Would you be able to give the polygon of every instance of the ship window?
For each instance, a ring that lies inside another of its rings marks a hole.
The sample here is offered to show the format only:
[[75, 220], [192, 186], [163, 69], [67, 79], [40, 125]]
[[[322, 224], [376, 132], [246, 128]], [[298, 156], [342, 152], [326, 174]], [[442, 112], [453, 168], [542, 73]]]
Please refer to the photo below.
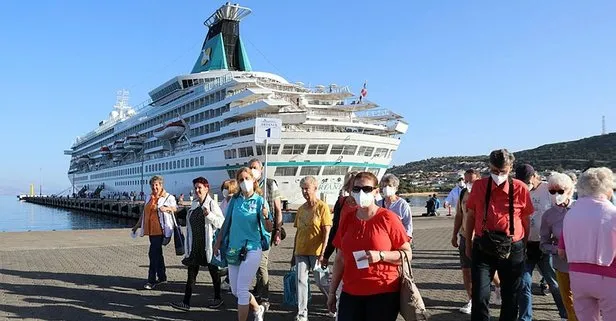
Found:
[[194, 160], [192, 157], [190, 160], [190, 167], [193, 167], [194, 165]]
[[316, 144], [314, 145], [309, 145], [308, 150], [308, 154], [320, 154], [318, 155], [326, 154], [329, 145], [325, 144]]
[[234, 149], [232, 150], [226, 150], [224, 151], [225, 159], [230, 159], [234, 158], [232, 154], [232, 151], [234, 151]]
[[373, 153], [374, 149], [374, 147], [362, 146], [359, 149], [358, 156], [362, 156], [371, 157]]
[[181, 161], [181, 168], [185, 168], [185, 161], [183, 158]]
[[351, 167], [350, 171], [362, 172], [365, 171], [366, 167]]
[[194, 158], [195, 166], [199, 166], [199, 158], [197, 157]]
[[170, 168], [169, 164], [170, 166], [169, 162], [166, 162], [165, 165], [165, 170], [169, 170], [169, 166]]
[[322, 176], [323, 175], [345, 175], [348, 171], [348, 167], [344, 166], [325, 166], [323, 170]]
[[171, 164], [172, 162], [172, 168], [175, 169], [177, 168], [177, 164], [176, 161], [172, 161]]
[[176, 160], [175, 163], [176, 161], [177, 168], [180, 168], [180, 160]]
[[235, 178], [236, 170], [228, 170], [227, 173], [228, 171], [229, 178], [233, 179]]
[[275, 176], [295, 176], [297, 172], [298, 168], [299, 167], [277, 167], [275, 172]]
[[204, 166], [204, 156], [201, 156], [200, 159], [200, 165], [203, 166]]
[[376, 152], [374, 156], [375, 157], [386, 157], [387, 153], [388, 153], [388, 149], [384, 148], [379, 148], [375, 150], [377, 151]]
[[240, 147], [242, 148], [238, 148], [239, 157], [249, 157], [254, 156], [254, 152], [252, 148], [253, 147]]
[[189, 159], [186, 159], [185, 162], [187, 168], [191, 167], [190, 166], [190, 162]]
[[272, 155], [276, 155], [278, 154], [280, 149], [280, 145], [276, 145], [278, 144], [274, 145], [268, 145], [268, 154]]
[[331, 149], [330, 154], [335, 155], [354, 155], [357, 149], [357, 145], [332, 145]]
[[302, 154], [305, 148], [305, 145], [303, 144], [288, 144], [283, 146], [282, 154], [285, 155], [291, 155]]
[[368, 170], [367, 171], [374, 174], [374, 175], [378, 176], [378, 174], [380, 170], [379, 168], [368, 168]]
[[313, 176], [319, 175], [320, 170], [320, 166], [303, 166], [301, 169], [300, 174], [302, 176], [314, 175]]

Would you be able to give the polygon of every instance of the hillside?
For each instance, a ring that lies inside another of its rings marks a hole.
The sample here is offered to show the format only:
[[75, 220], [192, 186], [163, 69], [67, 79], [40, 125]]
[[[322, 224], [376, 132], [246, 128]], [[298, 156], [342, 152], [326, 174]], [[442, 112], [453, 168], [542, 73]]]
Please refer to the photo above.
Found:
[[[516, 163], [529, 163], [537, 170], [582, 170], [591, 166], [604, 166], [616, 169], [616, 132], [604, 135], [595, 136], [573, 141], [543, 145], [537, 148], [515, 152]], [[407, 174], [421, 171], [426, 172], [455, 172], [471, 168], [482, 168], [487, 167], [488, 155], [480, 156], [459, 156], [432, 158], [408, 163], [404, 165], [392, 167], [388, 172], [398, 175]]]

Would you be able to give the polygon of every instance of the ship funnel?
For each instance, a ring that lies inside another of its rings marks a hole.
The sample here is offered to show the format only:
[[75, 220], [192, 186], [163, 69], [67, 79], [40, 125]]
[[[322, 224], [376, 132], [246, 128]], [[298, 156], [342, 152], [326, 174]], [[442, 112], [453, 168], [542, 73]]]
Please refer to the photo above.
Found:
[[251, 71], [252, 69], [242, 41], [239, 32], [239, 24], [242, 19], [251, 13], [251, 9], [227, 2], [212, 14], [204, 23], [209, 29], [200, 54], [193, 68], [192, 73], [197, 73], [212, 70]]

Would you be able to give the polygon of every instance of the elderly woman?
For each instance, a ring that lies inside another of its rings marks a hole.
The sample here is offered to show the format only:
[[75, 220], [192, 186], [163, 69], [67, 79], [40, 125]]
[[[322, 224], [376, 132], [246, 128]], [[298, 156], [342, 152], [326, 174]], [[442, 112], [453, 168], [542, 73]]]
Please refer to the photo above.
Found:
[[214, 298], [209, 301], [208, 308], [215, 309], [220, 307], [223, 303], [221, 296], [221, 282], [218, 266], [211, 264], [212, 256], [212, 247], [215, 230], [219, 229], [223, 225], [224, 217], [220, 208], [217, 203], [209, 196], [209, 182], [204, 177], [198, 177], [193, 180], [193, 186], [197, 196], [192, 202], [186, 218], [186, 227], [185, 257], [181, 262], [188, 267], [188, 273], [183, 302], [171, 303], [171, 307], [181, 310], [186, 311], [190, 310], [190, 300], [199, 270], [200, 266], [204, 266], [208, 267], [212, 280], [214, 288]]
[[577, 318], [581, 321], [593, 321], [600, 320], [600, 313], [604, 320], [616, 320], [616, 264], [616, 207], [610, 201], [614, 195], [614, 175], [610, 169], [604, 167], [600, 168], [591, 168], [581, 174], [578, 180], [578, 200], [565, 217], [558, 251], [560, 256], [567, 259], [569, 264], [569, 277], [574, 299], [574, 306]]
[[294, 224], [297, 229], [295, 237], [293, 255], [297, 273], [298, 314], [295, 319], [297, 321], [308, 321], [308, 300], [309, 290], [308, 275], [310, 270], [314, 268], [317, 263], [321, 265], [326, 265], [327, 261], [324, 257], [324, 251], [327, 243], [332, 222], [332, 217], [328, 205], [317, 198], [317, 180], [312, 176], [306, 176], [300, 182], [301, 191], [306, 202], [298, 208]]
[[562, 320], [577, 321], [573, 305], [573, 295], [570, 287], [568, 263], [565, 259], [560, 258], [557, 254], [559, 239], [562, 232], [564, 219], [573, 202], [574, 185], [570, 176], [566, 174], [556, 172], [551, 174], [548, 180], [548, 190], [551, 196], [553, 206], [545, 212], [542, 216], [540, 228], [540, 247], [544, 254], [552, 256], [552, 262], [555, 269], [560, 292], [566, 313]]
[[148, 280], [144, 287], [146, 289], [151, 290], [158, 284], [167, 282], [166, 270], [162, 248], [165, 238], [169, 239], [173, 234], [173, 229], [175, 225], [174, 213], [176, 212], [177, 206], [174, 196], [166, 192], [163, 187], [164, 181], [161, 176], [153, 176], [149, 182], [151, 189], [151, 195], [144, 207], [144, 211], [136, 224], [132, 229], [133, 233], [139, 228], [141, 228], [141, 232], [140, 236], [149, 235], [150, 245], [148, 254], [149, 258], [149, 265]]
[[228, 265], [229, 278], [232, 292], [237, 298], [238, 308], [238, 321], [246, 321], [250, 309], [254, 313], [254, 321], [262, 321], [265, 307], [258, 304], [255, 298], [248, 290], [254, 279], [261, 260], [263, 248], [262, 244], [270, 245], [271, 233], [273, 223], [268, 208], [267, 203], [261, 195], [261, 190], [250, 168], [245, 167], [238, 170], [236, 178], [242, 192], [233, 196], [228, 206], [224, 225], [217, 237], [213, 253], [218, 256], [221, 246], [225, 245], [225, 255]]
[[408, 236], [412, 238], [412, 233], [413, 229], [412, 222], [412, 215], [410, 206], [405, 200], [397, 196], [396, 193], [398, 189], [400, 181], [394, 174], [385, 174], [381, 180], [380, 187], [382, 193], [384, 197], [381, 203], [381, 206], [388, 209], [398, 215], [400, 218]]
[[224, 181], [221, 187], [222, 199], [221, 205], [220, 205], [223, 215], [226, 215], [226, 211], [228, 206], [231, 199], [239, 190], [236, 179], [229, 179]]
[[[328, 307], [331, 312], [338, 312], [338, 321], [354, 321], [371, 320], [396, 321], [399, 312], [400, 294], [400, 282], [398, 268], [402, 261], [399, 250], [410, 251], [410, 239], [398, 216], [389, 210], [375, 205], [375, 195], [379, 192], [377, 176], [369, 172], [359, 172], [353, 180], [352, 196], [358, 206], [355, 212], [341, 218], [340, 226], [334, 240], [334, 244], [339, 251], [336, 256], [328, 301]], [[335, 292], [341, 280], [343, 280], [342, 292], [338, 309], [336, 307], [336, 297]]]

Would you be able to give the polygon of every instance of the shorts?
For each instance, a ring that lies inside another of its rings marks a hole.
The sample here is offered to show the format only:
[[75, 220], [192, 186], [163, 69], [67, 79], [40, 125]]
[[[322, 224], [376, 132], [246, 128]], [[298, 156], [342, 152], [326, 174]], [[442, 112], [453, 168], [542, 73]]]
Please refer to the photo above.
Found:
[[464, 236], [460, 235], [459, 242], [459, 247], [460, 264], [462, 269], [470, 269], [471, 267], [471, 258], [466, 255], [466, 240]]

